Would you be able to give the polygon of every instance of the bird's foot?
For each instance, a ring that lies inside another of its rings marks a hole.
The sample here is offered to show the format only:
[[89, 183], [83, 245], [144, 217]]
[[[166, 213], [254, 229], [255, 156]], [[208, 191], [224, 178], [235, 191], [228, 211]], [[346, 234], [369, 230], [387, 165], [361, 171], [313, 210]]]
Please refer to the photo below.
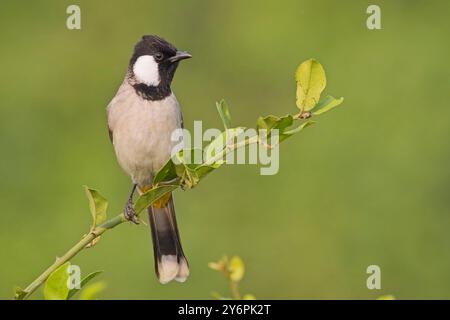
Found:
[[127, 203], [124, 210], [124, 215], [126, 219], [134, 223], [135, 224], [140, 224], [138, 217], [134, 208], [134, 206], [132, 200], [130, 199]]

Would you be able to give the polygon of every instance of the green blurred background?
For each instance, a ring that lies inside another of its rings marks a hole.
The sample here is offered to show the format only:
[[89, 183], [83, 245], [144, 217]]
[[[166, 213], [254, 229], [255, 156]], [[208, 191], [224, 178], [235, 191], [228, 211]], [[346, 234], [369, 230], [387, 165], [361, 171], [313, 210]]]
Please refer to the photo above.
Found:
[[[212, 290], [229, 295], [223, 276], [207, 268], [207, 262], [219, 259], [222, 254], [240, 255], [246, 263], [246, 275], [241, 285], [243, 293], [252, 293], [259, 299], [374, 298], [383, 294], [393, 294], [398, 298], [450, 298], [449, 136], [450, 132], [449, 81], [450, 74], [449, 1], [235, 1], [23, 1], [2, 0], [0, 14], [0, 146], [1, 150], [0, 183], [1, 210], [0, 221], [0, 298], [9, 299], [16, 284], [24, 287], [87, 231], [91, 220], [82, 185], [98, 188], [110, 201], [109, 215], [120, 213], [132, 184], [118, 166], [106, 130], [105, 108], [121, 82], [134, 44], [144, 34], [159, 34], [195, 57], [180, 65], [173, 86], [183, 108], [186, 127], [191, 128], [194, 120], [204, 120], [204, 127], [221, 127], [214, 103], [218, 99], [227, 98], [235, 125], [253, 126], [258, 116], [272, 113], [280, 115], [295, 111], [295, 69], [300, 62], [313, 56], [324, 65], [328, 79], [327, 93], [346, 98], [344, 106], [319, 119], [317, 125], [282, 144], [280, 171], [276, 176], [260, 176], [258, 166], [228, 166], [211, 175], [195, 189], [187, 192], [177, 191], [175, 197], [184, 248], [191, 264], [191, 276], [185, 284], [160, 285], [155, 279], [149, 227], [125, 224], [105, 235], [97, 246], [71, 260], [86, 272], [105, 270], [99, 278], [108, 284], [100, 298], [157, 299], [176, 298], [209, 299]], [[366, 289], [366, 267], [374, 263], [382, 267], [382, 290]], [[81, 6], [82, 30], [66, 30], [66, 8], [70, 3]], [[382, 31], [366, 29], [367, 5], [379, 4], [382, 11]]]

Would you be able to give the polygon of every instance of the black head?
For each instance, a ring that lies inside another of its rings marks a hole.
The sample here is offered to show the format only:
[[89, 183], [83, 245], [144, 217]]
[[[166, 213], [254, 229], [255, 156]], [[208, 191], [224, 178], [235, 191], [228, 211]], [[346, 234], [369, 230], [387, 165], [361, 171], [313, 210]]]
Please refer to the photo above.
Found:
[[128, 76], [130, 84], [135, 88], [136, 92], [146, 99], [151, 100], [159, 100], [163, 99], [171, 94], [171, 90], [170, 86], [177, 67], [180, 60], [192, 57], [189, 53], [177, 50], [174, 46], [158, 36], [149, 35], [143, 37], [135, 46], [133, 55], [130, 60]]

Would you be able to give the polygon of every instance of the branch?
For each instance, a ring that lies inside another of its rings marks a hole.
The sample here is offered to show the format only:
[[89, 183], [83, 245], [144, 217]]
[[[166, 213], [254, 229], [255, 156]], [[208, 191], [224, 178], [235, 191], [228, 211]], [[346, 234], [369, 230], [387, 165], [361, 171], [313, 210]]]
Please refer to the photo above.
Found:
[[[50, 266], [30, 284], [24, 289], [16, 293], [15, 299], [26, 299], [38, 288], [42, 285], [53, 272], [65, 263], [69, 261], [80, 252], [88, 247], [94, 240], [107, 231], [112, 229], [121, 224], [128, 221], [122, 213], [98, 226], [94, 228], [77, 243], [72, 247], [62, 256], [57, 258], [55, 262]], [[178, 188], [182, 185], [182, 181], [178, 177], [166, 183], [162, 182], [141, 196], [140, 199], [144, 199], [145, 204], [139, 207], [135, 205], [137, 214], [140, 214], [142, 211], [169, 192], [168, 188], [174, 190]], [[238, 148], [258, 142], [258, 135], [242, 142], [230, 144], [220, 153], [215, 156], [209, 164], [212, 164], [222, 158], [228, 153]], [[154, 194], [158, 194], [149, 200], [145, 199]], [[159, 189], [160, 190], [163, 191], [158, 193]]]
[[16, 293], [15, 299], [26, 299], [38, 288], [43, 284], [46, 280], [55, 270], [75, 256], [81, 251], [87, 247], [92, 241], [107, 231], [114, 228], [122, 223], [127, 221], [122, 213], [100, 225], [90, 232], [89, 234], [85, 236], [62, 256], [57, 258], [55, 262], [49, 267], [39, 276], [30, 284], [18, 295]]

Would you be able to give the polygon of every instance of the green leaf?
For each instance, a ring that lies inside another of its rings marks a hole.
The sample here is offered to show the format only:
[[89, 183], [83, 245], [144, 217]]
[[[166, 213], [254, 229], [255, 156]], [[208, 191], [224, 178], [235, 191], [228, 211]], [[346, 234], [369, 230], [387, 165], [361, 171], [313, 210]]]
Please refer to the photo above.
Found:
[[182, 173], [184, 171], [179, 171], [179, 167], [188, 167], [192, 169], [194, 169], [200, 165], [202, 164], [203, 150], [198, 148], [193, 148], [189, 149], [184, 149], [178, 152], [173, 158], [174, 161], [175, 159], [175, 165], [177, 174], [179, 177]]
[[227, 103], [223, 99], [219, 102], [216, 102], [216, 106], [223, 123], [225, 129], [227, 129], [231, 127], [231, 117]]
[[270, 116], [263, 117], [259, 117], [257, 121], [257, 128], [258, 130], [262, 129], [266, 129], [268, 134], [272, 129], [278, 129], [282, 131], [293, 124], [293, 118], [291, 115], [287, 115], [281, 118], [273, 115], [268, 115]]
[[175, 164], [173, 163], [172, 159], [168, 159], [170, 160], [159, 170], [154, 179], [153, 182], [154, 185], [158, 184], [164, 181], [170, 181], [176, 178], [177, 176]]
[[329, 111], [334, 108], [340, 105], [344, 100], [343, 96], [342, 98], [337, 99], [329, 95], [328, 96], [317, 104], [313, 111], [313, 115], [319, 115]]
[[279, 140], [280, 142], [303, 130], [303, 129], [312, 125], [316, 123], [313, 121], [307, 121], [296, 127], [296, 128], [284, 131], [280, 134]]
[[276, 116], [272, 115], [271, 115], [264, 117], [260, 116], [257, 120], [257, 129], [264, 129], [269, 130], [278, 122], [280, 118]]
[[88, 285], [81, 291], [79, 300], [95, 300], [98, 294], [102, 292], [106, 288], [106, 284], [103, 282], [96, 282], [89, 285]]
[[[218, 136], [205, 148], [204, 155], [204, 160], [203, 158], [204, 163], [208, 163], [220, 152], [224, 150], [227, 145], [234, 143], [235, 138], [239, 136], [244, 133], [245, 127], [238, 127], [234, 128], [227, 129]], [[223, 157], [214, 163], [223, 164]]]
[[245, 300], [256, 300], [255, 296], [251, 294], [245, 294], [242, 299]]
[[244, 275], [245, 271], [244, 263], [243, 263], [242, 259], [238, 256], [233, 256], [230, 261], [229, 266], [230, 274], [230, 278], [233, 282], [237, 282], [241, 281]]
[[96, 190], [90, 188], [86, 186], [84, 186], [86, 194], [88, 198], [89, 202], [89, 207], [93, 218], [92, 229], [106, 221], [107, 217], [107, 212], [108, 203], [106, 199]]
[[197, 161], [203, 157], [203, 150], [196, 148], [191, 149], [186, 149], [182, 150], [174, 156], [174, 160], [176, 161], [175, 166], [176, 173], [180, 178], [180, 184], [182, 188], [187, 189], [193, 188], [199, 182], [199, 178], [196, 170], [202, 165], [202, 161]]
[[153, 188], [141, 195], [137, 200], [134, 206], [136, 213], [138, 214], [156, 201], [166, 194], [170, 192], [171, 192], [179, 187], [179, 185], [162, 185]]
[[69, 292], [68, 281], [69, 276], [68, 269], [70, 265], [70, 262], [66, 262], [54, 271], [48, 278], [45, 283], [44, 292], [44, 296], [45, 300], [66, 300]]
[[313, 59], [309, 59], [298, 66], [296, 73], [297, 88], [296, 93], [296, 104], [299, 109], [305, 111], [309, 111], [319, 102], [320, 96], [326, 85], [326, 77], [325, 72], [321, 64], [317, 61]]
[[211, 165], [205, 165], [207, 164], [202, 165], [195, 169], [195, 172], [196, 176], [198, 179], [197, 183], [203, 178], [211, 172], [218, 168], [223, 164], [217, 162]]
[[[221, 166], [225, 163], [224, 158], [226, 155], [226, 147], [234, 144], [237, 137], [238, 137], [245, 132], [245, 127], [229, 128], [223, 132], [217, 137], [205, 148], [204, 155], [204, 163], [201, 165], [195, 168], [193, 172], [188, 171], [188, 173], [191, 177], [192, 183], [194, 187], [202, 178], [204, 178], [208, 174]], [[216, 159], [214, 158], [222, 152], [223, 156]]]
[[80, 289], [75, 288], [70, 290], [68, 294], [67, 300], [74, 296], [77, 292], [84, 288], [87, 283], [88, 283], [94, 278], [98, 275], [102, 273], [104, 271], [96, 271], [91, 273], [81, 280], [80, 285]]
[[186, 167], [186, 169], [182, 178], [182, 185], [183, 189], [190, 189], [196, 186], [200, 180], [197, 173], [195, 169], [192, 169], [188, 167]]
[[271, 131], [274, 129], [278, 129], [279, 141], [280, 142], [299, 132], [305, 128], [315, 123], [315, 122], [311, 121], [307, 121], [292, 129], [289, 128], [294, 124], [293, 115], [288, 115], [280, 118], [272, 115], [265, 117], [261, 117], [258, 119], [257, 126], [258, 129], [266, 129], [268, 132], [267, 139], [269, 139], [271, 135]]

